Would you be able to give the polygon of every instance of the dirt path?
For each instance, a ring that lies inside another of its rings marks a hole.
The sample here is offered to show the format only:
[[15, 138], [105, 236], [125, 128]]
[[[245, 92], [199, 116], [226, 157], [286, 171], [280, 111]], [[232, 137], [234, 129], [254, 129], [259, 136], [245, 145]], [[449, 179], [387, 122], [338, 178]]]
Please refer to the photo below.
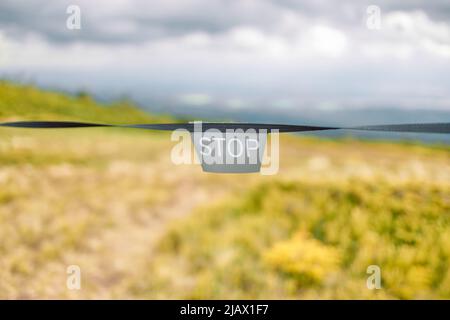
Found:
[[[104, 207], [109, 207], [110, 228], [106, 226], [83, 240], [83, 245], [81, 249], [69, 250], [59, 259], [47, 263], [34, 273], [31, 282], [26, 285], [30, 288], [45, 288], [44, 291], [28, 291], [21, 298], [69, 298], [73, 299], [94, 298], [98, 299], [117, 298], [131, 298], [127, 284], [130, 279], [138, 279], [146, 265], [151, 260], [155, 246], [170, 224], [192, 212], [196, 207], [224, 195], [225, 191], [215, 188], [213, 183], [206, 186], [205, 182], [194, 178], [196, 174], [188, 167], [180, 170], [162, 170], [158, 177], [158, 184], [172, 187], [170, 194], [162, 201], [158, 200], [156, 204], [146, 206], [141, 203], [138, 194], [133, 197], [126, 193], [127, 198], [121, 199], [117, 191], [109, 195], [109, 191], [102, 191], [106, 194], [102, 202], [111, 197], [110, 203], [105, 203]], [[68, 290], [66, 286], [67, 277], [66, 268], [70, 265], [78, 265], [81, 269], [81, 290]], [[137, 175], [144, 172], [140, 179], [145, 180], [145, 170], [132, 166], [124, 169], [124, 173], [130, 180], [137, 179]], [[109, 172], [107, 179], [112, 179], [117, 177], [109, 177]]]
[[[119, 227], [109, 230], [99, 239], [103, 244], [100, 249], [101, 253], [94, 257], [95, 261], [91, 261], [85, 282], [90, 281], [95, 290], [89, 290], [89, 294], [98, 298], [126, 298], [130, 295], [125, 292], [128, 279], [139, 277], [144, 267], [152, 257], [155, 246], [170, 224], [177, 219], [187, 215], [196, 207], [204, 203], [212, 196], [217, 196], [218, 192], [210, 189], [194, 188], [188, 182], [177, 186], [173, 193], [173, 198], [178, 199], [152, 208], [152, 213], [137, 221], [132, 219], [122, 219]], [[84, 297], [85, 293], [76, 294], [77, 299], [80, 295]]]

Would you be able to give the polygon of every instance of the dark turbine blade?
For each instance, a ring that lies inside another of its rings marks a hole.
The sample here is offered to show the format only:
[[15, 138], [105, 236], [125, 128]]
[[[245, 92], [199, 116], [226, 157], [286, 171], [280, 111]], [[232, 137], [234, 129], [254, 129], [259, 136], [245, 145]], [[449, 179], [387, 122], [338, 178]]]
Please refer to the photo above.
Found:
[[96, 127], [112, 127], [131, 128], [153, 130], [167, 130], [171, 131], [181, 129], [193, 132], [199, 128], [203, 131], [210, 130], [216, 130], [222, 132], [229, 130], [247, 130], [251, 129], [258, 130], [267, 130], [269, 134], [273, 130], [277, 130], [280, 132], [300, 132], [315, 131], [343, 129], [352, 130], [375, 131], [404, 132], [431, 133], [435, 133], [446, 134], [450, 133], [450, 123], [426, 123], [375, 125], [347, 127], [314, 126], [298, 125], [276, 124], [250, 123], [213, 123], [209, 122], [187, 123], [146, 124], [129, 124], [121, 125], [92, 123], [63, 121], [20, 121], [12, 122], [0, 123], [0, 126], [6, 127], [29, 128], [73, 128]]

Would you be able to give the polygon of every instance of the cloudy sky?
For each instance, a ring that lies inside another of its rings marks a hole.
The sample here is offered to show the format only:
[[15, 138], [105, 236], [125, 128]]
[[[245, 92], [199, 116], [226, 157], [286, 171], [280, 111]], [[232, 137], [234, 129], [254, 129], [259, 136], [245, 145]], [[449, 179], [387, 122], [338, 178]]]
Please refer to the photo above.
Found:
[[[366, 1], [288, 0], [115, 0], [103, 1], [81, 0], [0, 0], [0, 76], [36, 82], [41, 85], [70, 90], [86, 89], [100, 96], [115, 97], [126, 95], [143, 103], [169, 104], [197, 108], [224, 108], [232, 110], [267, 108], [274, 110], [330, 110], [352, 108], [398, 107], [405, 110], [420, 109], [450, 111], [450, 3], [446, 0], [421, 1], [417, 0]], [[67, 28], [67, 7], [77, 4], [81, 11], [81, 30]]]

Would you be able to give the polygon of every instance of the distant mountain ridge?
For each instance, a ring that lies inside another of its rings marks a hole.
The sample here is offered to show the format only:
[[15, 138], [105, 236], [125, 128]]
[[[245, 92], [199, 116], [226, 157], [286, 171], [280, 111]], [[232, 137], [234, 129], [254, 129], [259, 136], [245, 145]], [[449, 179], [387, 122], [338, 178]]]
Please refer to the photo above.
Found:
[[[179, 117], [188, 117], [200, 120], [226, 120], [233, 121], [290, 124], [336, 126], [350, 126], [407, 123], [446, 122], [450, 122], [450, 111], [440, 110], [412, 109], [404, 109], [393, 106], [381, 106], [377, 108], [343, 109], [324, 110], [312, 108], [306, 109], [274, 109], [263, 106], [259, 109], [252, 108], [240, 109], [229, 109], [218, 106], [209, 106], [195, 107], [183, 105], [173, 105], [163, 108], [161, 103], [154, 101], [149, 105], [158, 106], [157, 112], [164, 111]], [[342, 130], [333, 131], [306, 133], [311, 135], [332, 137], [341, 136], [351, 136], [361, 138], [392, 140], [403, 140], [429, 142], [450, 143], [450, 136], [441, 134], [401, 133], [377, 132], [362, 132]]]

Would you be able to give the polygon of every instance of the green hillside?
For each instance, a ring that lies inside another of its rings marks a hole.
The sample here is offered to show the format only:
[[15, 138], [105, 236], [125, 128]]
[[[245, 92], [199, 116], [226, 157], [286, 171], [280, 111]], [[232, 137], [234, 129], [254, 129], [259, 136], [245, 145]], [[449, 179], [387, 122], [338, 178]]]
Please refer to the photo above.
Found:
[[168, 120], [169, 116], [153, 116], [145, 112], [128, 102], [120, 102], [109, 105], [101, 104], [95, 101], [87, 94], [81, 93], [77, 96], [70, 96], [66, 94], [42, 90], [30, 85], [19, 85], [4, 81], [0, 81], [0, 119], [5, 120], [64, 120], [93, 121], [108, 123], [130, 123], [157, 122]]

